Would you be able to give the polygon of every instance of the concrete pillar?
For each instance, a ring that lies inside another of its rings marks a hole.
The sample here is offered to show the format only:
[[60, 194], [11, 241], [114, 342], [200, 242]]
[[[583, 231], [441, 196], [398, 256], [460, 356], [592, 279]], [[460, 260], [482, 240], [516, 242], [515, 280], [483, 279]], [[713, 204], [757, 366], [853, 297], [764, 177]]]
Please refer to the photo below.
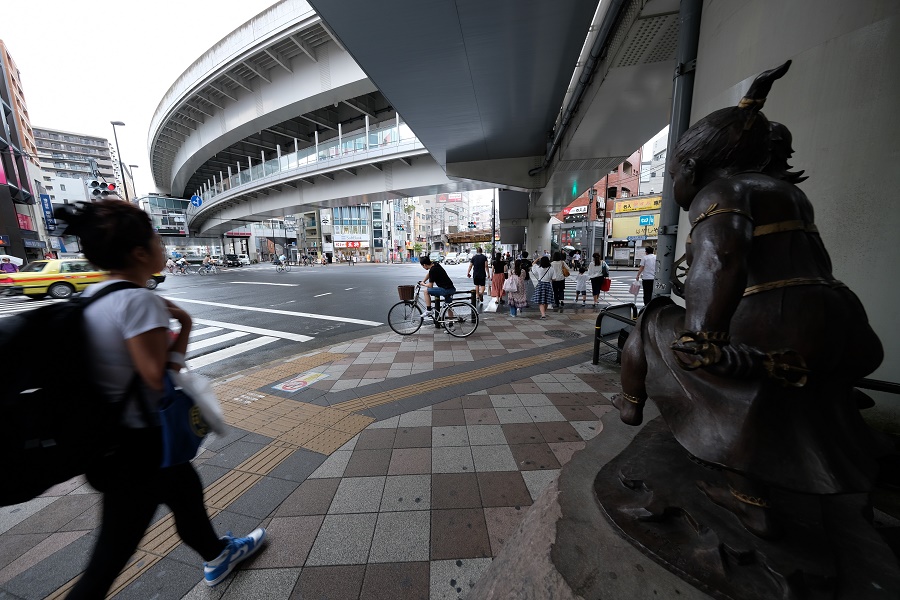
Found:
[[527, 222], [526, 239], [524, 250], [529, 251], [529, 258], [536, 258], [543, 254], [544, 249], [550, 251], [551, 243], [552, 229], [548, 218], [544, 216], [530, 218]]

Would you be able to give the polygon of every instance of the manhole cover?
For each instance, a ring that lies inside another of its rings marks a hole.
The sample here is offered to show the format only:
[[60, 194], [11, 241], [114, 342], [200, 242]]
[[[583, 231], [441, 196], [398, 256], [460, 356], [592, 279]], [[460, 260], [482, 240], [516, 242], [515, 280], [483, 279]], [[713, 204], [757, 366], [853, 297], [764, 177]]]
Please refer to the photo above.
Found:
[[570, 339], [582, 337], [580, 333], [568, 330], [548, 330], [543, 333], [548, 336], [563, 339]]

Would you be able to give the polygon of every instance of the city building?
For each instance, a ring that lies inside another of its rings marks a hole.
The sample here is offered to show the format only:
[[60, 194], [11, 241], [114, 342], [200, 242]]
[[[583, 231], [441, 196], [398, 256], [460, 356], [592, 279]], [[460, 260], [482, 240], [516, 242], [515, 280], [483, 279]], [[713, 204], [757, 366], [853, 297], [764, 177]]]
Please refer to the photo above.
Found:
[[10, 105], [13, 109], [13, 122], [21, 144], [21, 150], [31, 162], [38, 165], [37, 150], [33, 130], [31, 125], [23, 88], [21, 81], [21, 75], [6, 45], [0, 39], [0, 57], [2, 57], [4, 77], [9, 94]]
[[34, 132], [40, 167], [46, 172], [59, 177], [89, 179], [92, 175], [92, 161], [96, 162], [98, 173], [102, 180], [109, 183], [121, 183], [116, 177], [117, 163], [113, 158], [114, 152], [106, 138], [35, 126]]
[[641, 164], [640, 182], [639, 191], [640, 195], [646, 195], [661, 194], [664, 180], [666, 175], [665, 165], [667, 153], [667, 136], [658, 138], [654, 141], [651, 158], [645, 157]]
[[0, 133], [0, 254], [8, 254], [26, 261], [43, 257], [47, 243], [42, 239], [44, 232], [41, 214], [29, 172], [29, 166], [34, 167], [28, 156], [34, 156], [26, 150], [30, 144], [26, 105], [18, 71], [6, 46], [0, 43], [1, 58], [0, 63]]

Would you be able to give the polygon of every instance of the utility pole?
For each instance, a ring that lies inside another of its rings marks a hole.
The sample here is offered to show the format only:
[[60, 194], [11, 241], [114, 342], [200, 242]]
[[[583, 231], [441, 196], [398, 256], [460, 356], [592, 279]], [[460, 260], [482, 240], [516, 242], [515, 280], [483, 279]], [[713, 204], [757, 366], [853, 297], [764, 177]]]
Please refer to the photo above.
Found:
[[[588, 246], [587, 250], [591, 258], [594, 253], [595, 236], [594, 225], [594, 214], [592, 210], [594, 200], [596, 192], [595, 188], [591, 187], [588, 192], [588, 201], [585, 225], [585, 229], [589, 230], [590, 234]], [[583, 257], [584, 261], [586, 262], [588, 257]], [[590, 224], [588, 228], [588, 220]]]
[[492, 224], [491, 247], [491, 253], [493, 259], [493, 255], [496, 255], [496, 250], [495, 246], [496, 242], [496, 204], [498, 191], [495, 187], [492, 199]]

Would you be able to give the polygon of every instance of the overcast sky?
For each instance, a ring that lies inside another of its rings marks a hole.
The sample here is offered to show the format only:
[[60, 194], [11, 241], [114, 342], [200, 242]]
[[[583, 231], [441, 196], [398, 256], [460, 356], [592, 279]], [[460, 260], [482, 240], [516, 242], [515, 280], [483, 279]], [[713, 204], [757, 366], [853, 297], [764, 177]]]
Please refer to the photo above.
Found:
[[219, 40], [275, 2], [212, 2], [196, 0], [79, 0], [41, 0], [29, 2], [10, 2], [4, 9], [4, 17], [0, 23], [0, 33], [20, 71], [32, 126], [60, 129], [114, 139], [110, 120], [123, 121], [127, 127], [117, 127], [123, 162], [140, 166], [134, 172], [138, 191], [142, 196], [155, 190], [150, 172], [147, 145], [148, 128], [155, 109], [168, 88], [189, 65]]
[[105, 137], [113, 142], [112, 120], [123, 121], [127, 126], [117, 128], [123, 163], [139, 165], [134, 171], [138, 194], [143, 195], [156, 190], [150, 173], [147, 146], [148, 127], [155, 109], [168, 88], [189, 65], [221, 39], [275, 2], [212, 2], [196, 0], [115, 1], [111, 0], [42, 0], [29, 2], [17, 2], [6, 7], [6, 17], [0, 23], [0, 37], [7, 45], [20, 70], [32, 125]]

